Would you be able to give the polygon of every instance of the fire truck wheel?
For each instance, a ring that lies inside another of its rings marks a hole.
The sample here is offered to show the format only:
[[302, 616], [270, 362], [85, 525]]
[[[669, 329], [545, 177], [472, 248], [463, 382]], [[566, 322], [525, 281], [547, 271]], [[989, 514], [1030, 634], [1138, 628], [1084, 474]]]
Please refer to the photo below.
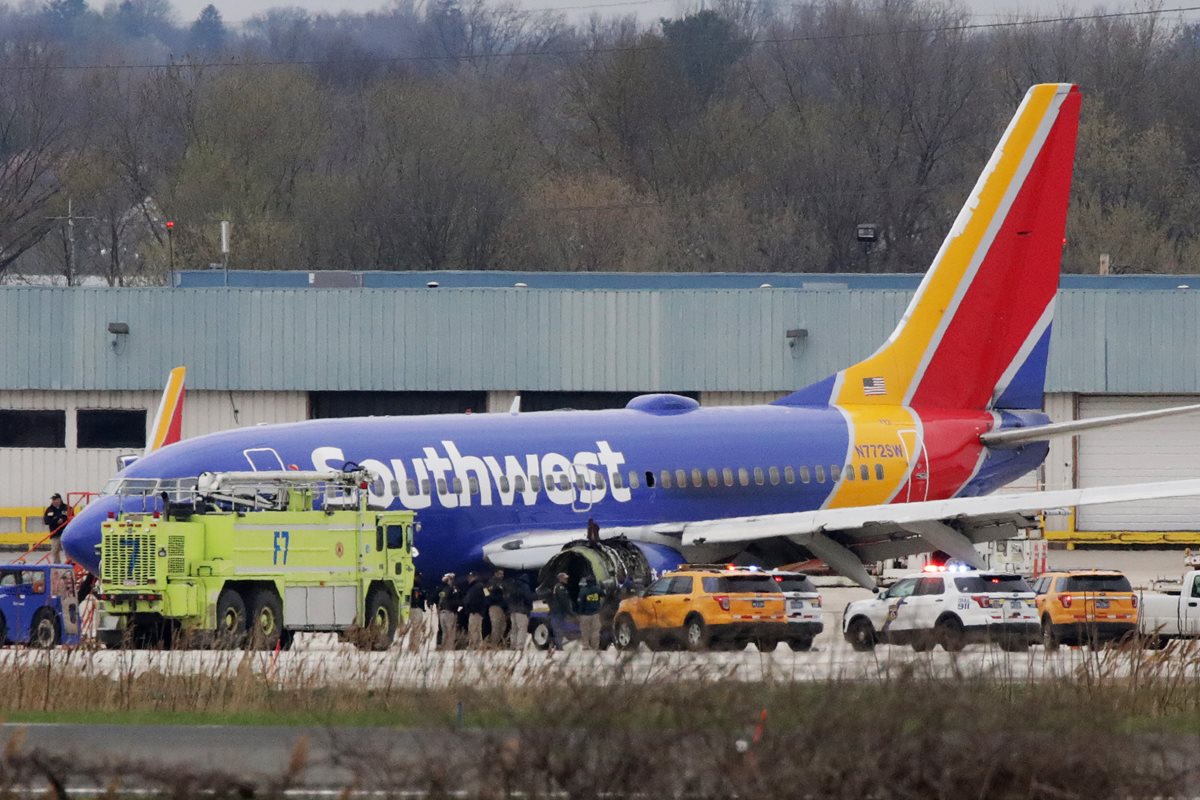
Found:
[[396, 604], [389, 592], [376, 587], [369, 592], [366, 604], [366, 630], [361, 645], [362, 649], [386, 650], [391, 646], [396, 630]]
[[61, 629], [55, 614], [51, 609], [42, 608], [34, 616], [30, 631], [30, 646], [45, 649], [57, 646], [61, 639]]
[[253, 593], [251, 599], [251, 607], [248, 619], [252, 647], [263, 650], [273, 650], [281, 641], [283, 625], [282, 603], [274, 590], [258, 590]]
[[244, 647], [247, 631], [247, 614], [244, 600], [238, 592], [231, 588], [225, 588], [218, 598], [216, 618], [215, 645], [221, 649], [234, 649]]

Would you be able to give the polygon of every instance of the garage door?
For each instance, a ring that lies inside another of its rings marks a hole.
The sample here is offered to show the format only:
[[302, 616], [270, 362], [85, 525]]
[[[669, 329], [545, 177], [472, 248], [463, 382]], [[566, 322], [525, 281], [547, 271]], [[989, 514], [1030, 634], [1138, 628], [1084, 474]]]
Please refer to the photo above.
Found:
[[[1079, 487], [1088, 487], [1200, 477], [1200, 418], [1200, 414], [1145, 422], [1083, 434], [1079, 437], [1077, 464]], [[1113, 531], [1200, 531], [1200, 497], [1094, 506], [1079, 509], [1076, 526], [1080, 530]], [[1080, 397], [1079, 418], [1085, 418], [1152, 410], [1200, 402], [1195, 396], [1123, 397]]]

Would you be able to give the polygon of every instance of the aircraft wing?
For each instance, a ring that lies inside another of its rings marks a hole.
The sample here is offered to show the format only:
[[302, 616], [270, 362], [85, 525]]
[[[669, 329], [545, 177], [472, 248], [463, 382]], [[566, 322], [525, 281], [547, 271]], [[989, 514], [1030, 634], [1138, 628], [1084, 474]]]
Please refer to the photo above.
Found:
[[1200, 495], [1200, 478], [1175, 481], [1024, 493], [1000, 494], [966, 498], [815, 510], [811, 511], [692, 522], [683, 524], [681, 545], [747, 544], [773, 539], [787, 539], [808, 549], [837, 571], [866, 585], [873, 584], [862, 563], [937, 549], [966, 562], [979, 565], [979, 556], [973, 545], [1014, 536], [1017, 528], [1034, 526], [1032, 515], [1048, 509]]

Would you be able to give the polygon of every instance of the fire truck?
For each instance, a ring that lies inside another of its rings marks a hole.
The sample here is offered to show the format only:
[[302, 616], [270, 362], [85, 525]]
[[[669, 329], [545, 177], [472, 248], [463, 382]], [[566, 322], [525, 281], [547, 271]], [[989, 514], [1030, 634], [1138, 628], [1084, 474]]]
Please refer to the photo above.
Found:
[[122, 496], [122, 509], [103, 524], [100, 546], [100, 641], [111, 647], [123, 642], [143, 646], [196, 643], [226, 648], [276, 649], [289, 647], [296, 632], [333, 631], [367, 649], [386, 649], [392, 643], [398, 622], [407, 621], [414, 574], [412, 541], [416, 525], [413, 512], [370, 509], [367, 489], [374, 477], [366, 469], [338, 472], [292, 471], [204, 473], [188, 486], [186, 480], [155, 496], [147, 492]]

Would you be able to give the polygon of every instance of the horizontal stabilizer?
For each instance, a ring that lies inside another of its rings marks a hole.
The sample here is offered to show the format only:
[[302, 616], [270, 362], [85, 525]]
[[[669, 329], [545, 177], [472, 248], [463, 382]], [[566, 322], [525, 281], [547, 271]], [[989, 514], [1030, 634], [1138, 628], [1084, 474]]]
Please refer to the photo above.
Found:
[[1200, 404], [1164, 409], [1070, 421], [1033, 427], [1004, 429], [980, 434], [980, 440], [985, 446], [996, 448], [1010, 448], [1036, 441], [1044, 441], [1055, 437], [1075, 435], [1084, 431], [1110, 427], [1144, 421], [1200, 412]]

